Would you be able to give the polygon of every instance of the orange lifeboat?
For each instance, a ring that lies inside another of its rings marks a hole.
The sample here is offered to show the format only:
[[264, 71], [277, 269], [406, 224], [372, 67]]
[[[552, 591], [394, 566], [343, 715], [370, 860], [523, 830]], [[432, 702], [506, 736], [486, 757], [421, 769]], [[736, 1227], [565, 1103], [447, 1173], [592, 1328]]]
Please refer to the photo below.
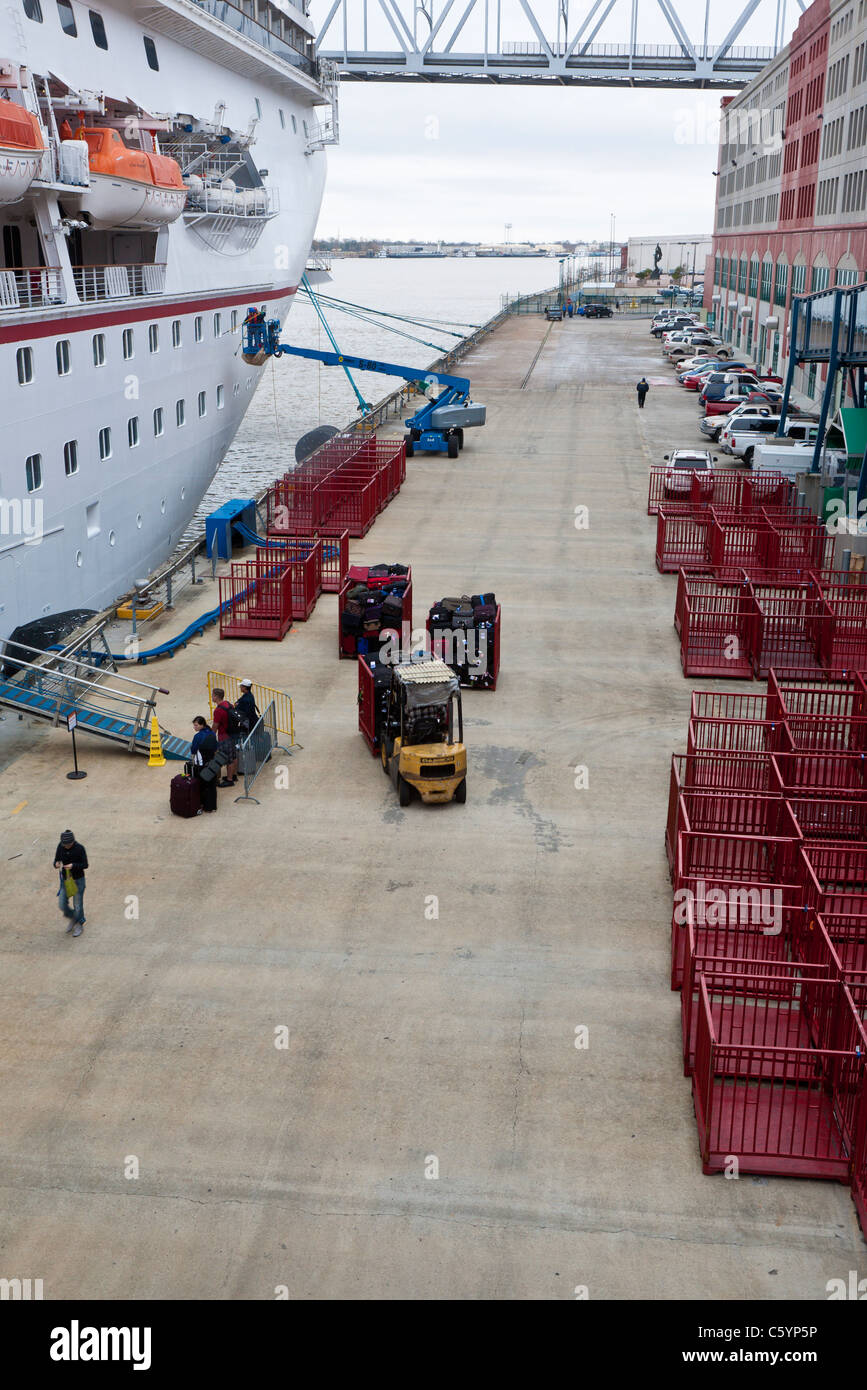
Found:
[[21, 199], [37, 175], [45, 149], [41, 129], [37, 118], [23, 106], [3, 98], [0, 102], [0, 204], [12, 203]]
[[179, 165], [174, 159], [127, 147], [115, 129], [80, 127], [74, 138], [87, 144], [91, 188], [81, 197], [81, 211], [88, 214], [92, 225], [98, 228], [134, 227], [155, 228], [178, 219], [186, 203], [186, 190]]

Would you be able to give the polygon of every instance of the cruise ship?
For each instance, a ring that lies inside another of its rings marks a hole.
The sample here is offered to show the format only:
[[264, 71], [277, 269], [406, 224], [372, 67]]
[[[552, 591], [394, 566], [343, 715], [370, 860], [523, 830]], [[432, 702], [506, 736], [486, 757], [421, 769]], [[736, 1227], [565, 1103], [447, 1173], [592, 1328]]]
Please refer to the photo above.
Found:
[[250, 404], [261, 368], [243, 363], [240, 329], [249, 304], [284, 320], [304, 271], [323, 195], [327, 146], [337, 139], [337, 76], [316, 60], [313, 24], [301, 0], [93, 0], [8, 0], [0, 17], [0, 400], [4, 438], [0, 458], [0, 640], [23, 624], [70, 608], [104, 608], [171, 554], [210, 484]]

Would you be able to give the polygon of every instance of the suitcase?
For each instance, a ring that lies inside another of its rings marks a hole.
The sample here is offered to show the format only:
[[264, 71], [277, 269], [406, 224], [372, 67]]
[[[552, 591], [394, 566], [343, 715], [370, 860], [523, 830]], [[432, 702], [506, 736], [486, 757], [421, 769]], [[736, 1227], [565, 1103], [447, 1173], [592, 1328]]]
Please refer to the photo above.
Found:
[[398, 597], [384, 600], [381, 612], [383, 625], [401, 624], [403, 616], [403, 603]]
[[496, 605], [488, 603], [479, 605], [474, 608], [474, 618], [476, 623], [489, 622], [493, 622], [496, 618]]
[[408, 575], [408, 567], [397, 563], [389, 566], [388, 569], [390, 574], [397, 575]]
[[344, 611], [341, 616], [341, 631], [344, 636], [352, 636], [356, 635], [360, 632], [362, 624], [362, 619], [360, 615], [348, 611]]
[[190, 818], [196, 816], [200, 808], [200, 787], [196, 778], [179, 775], [172, 779], [170, 786], [170, 808], [172, 813], [184, 818]]

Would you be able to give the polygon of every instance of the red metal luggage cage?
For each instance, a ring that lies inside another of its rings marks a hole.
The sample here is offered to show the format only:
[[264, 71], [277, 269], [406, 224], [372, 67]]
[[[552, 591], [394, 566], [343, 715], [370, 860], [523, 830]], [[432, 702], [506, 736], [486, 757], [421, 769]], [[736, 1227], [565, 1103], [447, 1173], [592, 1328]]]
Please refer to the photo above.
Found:
[[286, 537], [265, 547], [257, 547], [256, 561], [264, 573], [269, 567], [276, 572], [290, 567], [292, 575], [291, 589], [292, 603], [291, 615], [294, 620], [304, 621], [311, 615], [322, 587], [322, 542]]
[[807, 668], [820, 666], [818, 651], [822, 623], [827, 621], [822, 600], [815, 596], [815, 586], [808, 580], [800, 584], [751, 585], [754, 607], [750, 642], [753, 671], [758, 678], [765, 679], [773, 666], [796, 666]]
[[676, 632], [680, 635], [682, 630], [683, 616], [685, 604], [688, 597], [707, 594], [717, 594], [720, 585], [714, 576], [704, 573], [688, 571], [681, 568], [678, 572], [678, 579], [675, 608], [674, 623]]
[[710, 564], [709, 543], [709, 534], [712, 518], [708, 509], [690, 515], [660, 508], [657, 515], [657, 532], [656, 561], [657, 567], [662, 573], [675, 572], [681, 569], [696, 571], [707, 570]]
[[824, 715], [867, 715], [867, 700], [863, 683], [855, 673], [837, 672], [827, 670], [799, 672], [774, 667], [768, 673], [768, 715], [774, 717], [803, 714]]
[[867, 669], [867, 590], [856, 592], [850, 589], [844, 593], [837, 585], [824, 587], [823, 594], [824, 609], [828, 616], [822, 627], [819, 643], [819, 658], [824, 667], [835, 670]]
[[359, 656], [357, 663], [358, 669], [358, 726], [372, 755], [376, 757], [380, 757], [380, 743], [377, 731], [376, 702], [376, 683], [370, 663], [373, 654], [364, 654]]
[[429, 650], [458, 672], [462, 687], [492, 691], [496, 690], [500, 661], [501, 607], [498, 603], [492, 629], [492, 652], [489, 660], [487, 654], [487, 636], [485, 636], [485, 665], [488, 675], [488, 679], [466, 679], [464, 675], [465, 665], [455, 660], [460, 638], [465, 635], [468, 643], [468, 654], [481, 665], [482, 644], [476, 635], [476, 650], [471, 650], [470, 643], [474, 634], [478, 633], [478, 629], [467, 630], [465, 634], [460, 631], [442, 632], [433, 628], [430, 617], [426, 621]]
[[338, 657], [354, 658], [360, 655], [357, 638], [361, 637], [365, 644], [372, 642], [378, 651], [382, 632], [395, 630], [393, 625], [387, 624], [374, 633], [343, 633], [343, 616], [349, 590], [361, 582], [371, 588], [385, 588], [397, 583], [404, 582], [406, 586], [402, 599], [402, 615], [400, 639], [402, 645], [407, 645], [412, 631], [412, 574], [409, 566], [405, 575], [393, 574], [388, 576], [369, 578], [369, 566], [350, 566], [338, 597]]
[[719, 976], [699, 979], [693, 1093], [704, 1173], [722, 1172], [736, 1155], [740, 1172], [833, 1179], [848, 1183], [856, 1138], [861, 1132], [867, 1039], [847, 987], [838, 981], [768, 977], [757, 983]]
[[673, 871], [679, 828], [678, 801], [683, 790], [702, 789], [720, 792], [742, 792], [767, 793], [772, 790], [779, 795], [776, 784], [771, 788], [771, 755], [766, 753], [752, 754], [708, 752], [690, 755], [673, 753], [670, 778], [669, 800], [665, 839], [669, 870]]
[[867, 716], [791, 714], [786, 717], [785, 726], [789, 732], [791, 750], [816, 751], [867, 752]]
[[764, 721], [769, 718], [768, 705], [768, 697], [765, 693], [727, 692], [697, 689], [691, 695], [690, 718], [707, 718]]
[[675, 890], [684, 886], [687, 880], [702, 879], [720, 884], [744, 882], [749, 883], [783, 884], [792, 881], [797, 869], [797, 856], [801, 843], [799, 834], [785, 814], [787, 803], [779, 800], [775, 804], [781, 807], [781, 829], [791, 832], [777, 835], [771, 833], [729, 834], [686, 829], [679, 832], [674, 879]]
[[769, 790], [775, 790], [781, 795], [797, 798], [811, 797], [826, 798], [867, 798], [867, 759], [864, 754], [833, 751], [827, 752], [793, 751], [788, 753], [776, 752], [770, 757]]
[[805, 571], [820, 570], [831, 564], [834, 552], [834, 538], [829, 536], [824, 524], [810, 514], [808, 520], [798, 517], [787, 520], [781, 516], [772, 516], [766, 512], [773, 525], [774, 541], [769, 549], [770, 563], [776, 567], [779, 578], [800, 578]]
[[790, 809], [793, 823], [804, 841], [833, 842], [867, 844], [867, 800], [860, 800], [848, 797], [830, 799], [814, 797], [801, 798], [795, 795], [789, 790], [785, 803]]
[[681, 618], [681, 663], [685, 676], [752, 679], [750, 641], [753, 621], [754, 605], [749, 589], [740, 584], [728, 586], [718, 584], [715, 593], [705, 591], [687, 595], [684, 600]]
[[786, 722], [781, 720], [730, 719], [692, 716], [688, 722], [687, 754], [714, 751], [733, 753], [749, 753], [788, 752], [794, 747]]
[[867, 847], [859, 848], [847, 845], [807, 844], [800, 849], [799, 870], [804, 886], [804, 901], [809, 910], [828, 921], [829, 917], [847, 917], [867, 919]]
[[771, 523], [762, 510], [748, 513], [734, 513], [715, 509], [709, 535], [710, 566], [716, 578], [729, 582], [741, 580], [744, 576], [776, 564], [776, 543]]
[[[349, 536], [347, 531], [332, 534], [324, 529], [319, 537], [313, 538], [321, 541], [321, 591], [327, 593], [339, 593], [345, 579], [349, 566]], [[310, 543], [311, 537], [296, 537], [302, 543]]]
[[674, 894], [671, 934], [671, 989], [675, 991], [682, 987], [686, 956], [688, 929], [692, 927], [697, 947], [703, 950], [708, 940], [713, 941], [715, 932], [727, 923], [733, 927], [754, 925], [767, 929], [768, 937], [782, 937], [785, 944], [780, 950], [787, 959], [791, 954], [791, 943], [805, 916], [802, 887], [796, 882], [777, 883], [766, 880], [751, 880], [710, 879], [699, 873], [696, 877], [683, 879]]
[[273, 564], [260, 565], [254, 561], [233, 564], [231, 575], [219, 577], [220, 623], [220, 638], [245, 638], [281, 640], [292, 624], [292, 568], [277, 570]]

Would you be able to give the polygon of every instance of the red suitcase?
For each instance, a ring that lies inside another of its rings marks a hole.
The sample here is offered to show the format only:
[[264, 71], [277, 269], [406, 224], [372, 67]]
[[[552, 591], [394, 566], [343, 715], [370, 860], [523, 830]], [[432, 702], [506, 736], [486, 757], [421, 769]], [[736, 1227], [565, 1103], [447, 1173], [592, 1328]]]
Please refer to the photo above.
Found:
[[186, 818], [190, 818], [196, 816], [200, 808], [200, 786], [197, 778], [180, 775], [172, 779], [170, 789], [170, 808], [173, 814]]

